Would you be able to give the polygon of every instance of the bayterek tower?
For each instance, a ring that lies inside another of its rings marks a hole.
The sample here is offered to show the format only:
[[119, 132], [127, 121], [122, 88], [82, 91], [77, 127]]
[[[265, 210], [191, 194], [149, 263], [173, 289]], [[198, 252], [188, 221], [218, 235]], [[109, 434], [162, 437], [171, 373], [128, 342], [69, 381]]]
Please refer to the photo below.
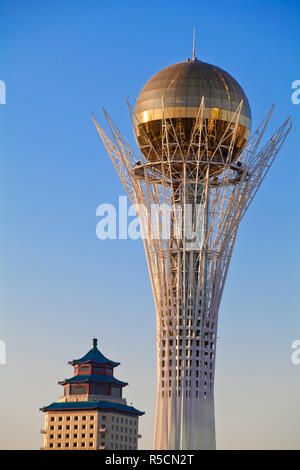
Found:
[[239, 224], [271, 166], [291, 127], [288, 118], [267, 142], [263, 142], [264, 133], [273, 112], [272, 108], [251, 136], [251, 112], [247, 97], [239, 83], [227, 72], [216, 66], [199, 60], [194, 57], [167, 67], [152, 76], [142, 89], [133, 108], [128, 104], [138, 149], [131, 147], [105, 110], [104, 113], [114, 138], [110, 139], [93, 117], [94, 122], [131, 201], [135, 206], [139, 218], [156, 310], [157, 372], [157, 400], [154, 436], [154, 449], [181, 450], [215, 449], [214, 382], [219, 308]]

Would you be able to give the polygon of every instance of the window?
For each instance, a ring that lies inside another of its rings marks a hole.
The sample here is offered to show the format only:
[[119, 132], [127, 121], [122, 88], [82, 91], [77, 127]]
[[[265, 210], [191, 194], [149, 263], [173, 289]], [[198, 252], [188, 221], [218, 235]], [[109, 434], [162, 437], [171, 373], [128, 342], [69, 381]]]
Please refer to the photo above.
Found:
[[89, 428], [90, 426], [90, 429], [94, 429], [94, 424], [90, 424]]
[[81, 447], [85, 447], [85, 442], [82, 442], [81, 445]]
[[61, 447], [61, 443], [58, 443], [57, 446], [59, 449]]
[[74, 429], [78, 429], [78, 425], [74, 425]]
[[94, 368], [93, 366], [93, 372], [96, 374], [103, 375], [105, 371], [103, 367], [99, 367], [95, 366]]
[[89, 438], [93, 438], [94, 437], [93, 433], [90, 433], [89, 436]]
[[70, 421], [71, 419], [70, 415], [69, 417], [68, 415], [66, 418], [67, 421]]
[[84, 434], [83, 432], [81, 435], [82, 438], [85, 438], [86, 436], [85, 432]]
[[53, 443], [50, 443], [49, 446], [51, 448], [53, 448]]
[[66, 436], [66, 439], [69, 439], [70, 435], [71, 434], [66, 434], [65, 438]]
[[84, 425], [86, 424], [82, 425], [82, 429], [86, 429], [86, 425]]
[[55, 419], [54, 417], [51, 417], [50, 420], [51, 421], [53, 422]]
[[73, 444], [73, 447], [77, 447], [77, 443], [75, 441]]
[[62, 437], [61, 433], [60, 435], [59, 433], [57, 437], [59, 438], [57, 439], [59, 439], [63, 438]]
[[99, 395], [109, 395], [109, 386], [106, 384], [92, 384], [91, 391], [91, 393]]
[[73, 436], [75, 439], [78, 437], [78, 434], [75, 433]]
[[69, 430], [70, 429], [70, 425], [66, 425], [66, 429]]
[[62, 416], [58, 417], [58, 421], [62, 421], [62, 417], [60, 417]]
[[93, 447], [93, 442], [89, 442], [89, 447]]
[[84, 420], [86, 420], [86, 416], [82, 416], [82, 420], [86, 421]]
[[111, 389], [111, 395], [114, 397], [120, 397], [121, 395], [121, 391], [119, 387], [114, 387], [114, 385]]
[[60, 424], [58, 427], [59, 430], [62, 430], [62, 426]]
[[49, 438], [52, 439], [54, 438], [54, 435], [52, 434], [50, 434]]
[[50, 430], [54, 430], [54, 426], [52, 424], [50, 427]]
[[67, 442], [65, 445], [67, 448], [71, 445]]
[[74, 419], [76, 421], [78, 421], [78, 416], [75, 416]]
[[90, 420], [94, 420], [95, 417], [92, 415], [90, 416]]
[[70, 395], [82, 394], [86, 394], [87, 392], [87, 384], [83, 384], [85, 385], [71, 385]]

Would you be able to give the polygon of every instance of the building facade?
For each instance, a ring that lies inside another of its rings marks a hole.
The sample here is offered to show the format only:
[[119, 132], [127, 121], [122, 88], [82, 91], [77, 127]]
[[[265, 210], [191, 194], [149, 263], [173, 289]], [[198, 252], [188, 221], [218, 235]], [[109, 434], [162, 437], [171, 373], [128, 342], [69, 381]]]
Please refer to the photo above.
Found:
[[92, 348], [86, 355], [79, 359], [70, 361], [69, 364], [74, 367], [74, 376], [59, 382], [64, 388], [64, 393], [60, 400], [40, 409], [45, 413], [45, 427], [41, 432], [44, 436], [44, 450], [102, 450], [106, 449], [127, 450], [138, 450], [138, 438], [142, 436], [138, 435], [138, 420], [144, 413], [127, 404], [126, 399], [122, 397], [123, 388], [129, 384], [114, 378], [114, 370], [120, 363], [109, 360], [97, 349], [97, 341], [94, 337]]

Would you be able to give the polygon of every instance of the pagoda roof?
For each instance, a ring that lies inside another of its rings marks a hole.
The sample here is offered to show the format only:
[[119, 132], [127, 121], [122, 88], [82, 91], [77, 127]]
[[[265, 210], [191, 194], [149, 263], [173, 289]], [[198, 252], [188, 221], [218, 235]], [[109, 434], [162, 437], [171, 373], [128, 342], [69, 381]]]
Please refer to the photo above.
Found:
[[143, 416], [145, 413], [134, 408], [134, 407], [123, 404], [106, 401], [79, 401], [77, 402], [55, 402], [51, 404], [39, 409], [42, 411], [56, 411], [79, 410], [84, 410], [101, 409], [107, 411], [118, 411], [134, 415]]
[[119, 362], [115, 362], [107, 358], [101, 353], [97, 347], [97, 339], [93, 338], [93, 343], [92, 349], [89, 350], [84, 356], [79, 359], [74, 359], [68, 363], [72, 365], [83, 363], [89, 363], [89, 362], [101, 364], [109, 364], [115, 367], [121, 364]]
[[68, 379], [64, 379], [64, 380], [58, 382], [59, 384], [76, 383], [94, 382], [99, 383], [110, 383], [119, 385], [123, 387], [124, 386], [128, 385], [128, 383], [127, 382], [123, 382], [119, 380], [112, 376], [102, 375], [92, 374], [86, 375], [82, 374], [78, 374]]

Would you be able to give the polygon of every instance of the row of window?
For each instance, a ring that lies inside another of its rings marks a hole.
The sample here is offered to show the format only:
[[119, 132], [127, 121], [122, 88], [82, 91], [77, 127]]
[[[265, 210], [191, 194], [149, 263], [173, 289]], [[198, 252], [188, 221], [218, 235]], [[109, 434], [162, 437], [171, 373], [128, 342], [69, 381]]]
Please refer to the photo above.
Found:
[[[179, 349], [174, 351], [170, 350], [169, 351], [169, 356], [183, 356], [190, 357], [194, 355], [197, 357], [201, 356], [208, 357], [209, 353], [206, 351], [201, 350], [187, 349], [181, 350], [183, 349]], [[164, 350], [162, 350], [162, 357], [165, 357], [166, 355], [166, 351]], [[214, 349], [214, 347], [212, 344], [211, 349]], [[211, 353], [210, 356], [213, 357], [213, 353]], [[195, 352], [195, 354], [192, 353]]]
[[[134, 446], [124, 445], [116, 443], [111, 443], [111, 449], [121, 450], [125, 449], [123, 450], [134, 450], [138, 447]], [[109, 447], [106, 448], [109, 449]]]
[[88, 420], [86, 419], [94, 420], [96, 416], [92, 415], [88, 417], [86, 416], [75, 416], [71, 415], [73, 416], [51, 416], [50, 419], [51, 422], [57, 421], [61, 421], [65, 420], [67, 421], [71, 421], [71, 417], [74, 421], [79, 421], [77, 420], [81, 419], [84, 421]]
[[[186, 360], [184, 365], [182, 360], [176, 361], [171, 359], [168, 361], [168, 365], [170, 366], [183, 367], [191, 367], [194, 365], [197, 367], [201, 367], [203, 366], [203, 362], [199, 360], [197, 360], [193, 362], [193, 360]], [[162, 360], [161, 364], [163, 368], [164, 367], [167, 367], [166, 361]], [[208, 366], [208, 362], [204, 362], [204, 368], [207, 368]], [[209, 362], [210, 366], [209, 366], [211, 370], [213, 367], [213, 362]], [[212, 361], [214, 358], [213, 354], [211, 354], [210, 360]]]
[[[73, 430], [78, 430], [79, 428], [79, 425], [73, 425], [73, 427], [70, 425], [66, 425], [63, 427], [62, 425], [58, 425], [57, 428], [58, 430], [62, 430], [64, 427], [66, 430], [75, 429]], [[90, 429], [94, 429], [94, 424], [86, 425], [87, 424], [82, 424], [80, 427], [82, 429], [87, 429], [87, 426]], [[50, 426], [50, 430], [54, 430], [56, 426], [52, 425]]]
[[74, 369], [75, 375], [80, 374], [89, 374], [108, 375], [112, 376], [113, 374], [113, 369], [110, 367], [93, 366], [83, 365], [78, 366], [77, 364]]
[[111, 434], [111, 440], [114, 441], [128, 442], [132, 443], [131, 442], [135, 443], [137, 442], [137, 438], [125, 436], [120, 435], [120, 436], [117, 434]]
[[[172, 394], [177, 397], [179, 398], [183, 396], [184, 396], [187, 398], [192, 398], [190, 397], [194, 394], [190, 393], [195, 391], [193, 390], [186, 390], [185, 394], [180, 392], [182, 391], [181, 390], [177, 390], [175, 393], [172, 391], [171, 390], [167, 391], [162, 390], [161, 395], [162, 393], [162, 398], [167, 397], [171, 398], [172, 396]], [[202, 390], [200, 391], [197, 390], [195, 393], [196, 398], [200, 398], [202, 396], [203, 398], [207, 398], [207, 392], [205, 391], [203, 392]]]
[[76, 442], [71, 443], [67, 442], [63, 444], [62, 443], [58, 443], [55, 445], [54, 443], [50, 443], [49, 446], [49, 448], [53, 448], [55, 447], [60, 448], [64, 447], [66, 448], [70, 448], [72, 444], [73, 449], [74, 448], [78, 448], [79, 447], [84, 448], [88, 447], [90, 448], [94, 447], [94, 443], [92, 442], [87, 443], [83, 442], [80, 443], [80, 444]]
[[[81, 433], [80, 438], [84, 439], [87, 438], [94, 438], [94, 434], [93, 433], [89, 433], [88, 437], [87, 435], [86, 433]], [[78, 439], [79, 437], [80, 436], [76, 433], [74, 433], [72, 437], [74, 439]], [[63, 435], [61, 434], [57, 434], [57, 439], [63, 439]], [[49, 439], [54, 439], [55, 437], [55, 435], [54, 434], [50, 434], [49, 437]], [[70, 434], [67, 433], [65, 436], [65, 439], [70, 439]]]
[[[196, 317], [198, 318], [193, 318], [194, 314], [193, 310], [189, 312], [185, 312], [183, 313], [179, 308], [179, 314], [181, 318], [178, 319], [180, 320], [175, 319], [167, 321], [166, 319], [161, 321], [161, 325], [164, 329], [165, 328], [169, 325], [170, 326], [177, 326], [177, 325], [181, 326], [185, 323], [186, 326], [196, 326], [200, 327], [201, 325], [206, 328], [209, 329], [214, 330], [215, 326], [215, 322], [210, 323], [210, 322], [200, 316]], [[185, 314], [185, 321], [184, 323], [182, 317], [182, 312], [184, 317]], [[201, 311], [199, 310], [199, 314], [201, 315]], [[171, 311], [168, 315], [172, 315]], [[189, 314], [193, 314], [190, 317]]]
[[[200, 346], [200, 342], [203, 342], [204, 339], [207, 346], [209, 340], [214, 340], [215, 338], [215, 334], [213, 333], [205, 332], [203, 338], [194, 340], [193, 338], [187, 339], [185, 340], [186, 346], [192, 346], [194, 343], [196, 346]], [[165, 340], [162, 340], [162, 346], [163, 348], [167, 346], [169, 343], [169, 346], [176, 346], [179, 344], [180, 347], [183, 343], [185, 339], [179, 339], [179, 341], [171, 339], [167, 340], [163, 339]], [[197, 329], [196, 336], [200, 336], [200, 330], [198, 331]]]
[[[185, 381], [185, 387], [192, 387], [192, 381], [190, 380], [183, 381], [179, 380], [174, 380], [174, 386], [175, 386], [181, 387], [181, 383], [183, 386]], [[203, 383], [197, 380], [195, 383], [196, 388], [198, 388], [204, 386], [205, 389], [207, 386], [207, 382], [205, 382]], [[172, 385], [172, 380], [169, 380], [169, 382], [168, 381], [162, 381], [161, 383], [163, 389], [168, 383], [170, 388]], [[210, 388], [212, 388], [212, 383], [210, 383]], [[194, 383], [193, 384], [194, 386]]]
[[[83, 442], [79, 443], [75, 442], [69, 443], [71, 442], [67, 442], [65, 443], [55, 443], [57, 444], [51, 443], [49, 444], [49, 448], [53, 449], [54, 448], [93, 448], [95, 443], [91, 442], [87, 442], [89, 443]], [[110, 447], [111, 449], [122, 450], [133, 450], [137, 448], [137, 446], [136, 445], [132, 445], [115, 443], [111, 443]], [[109, 447], [105, 447], [105, 443], [101, 441], [100, 446], [100, 447], [104, 449], [104, 448], [109, 449]]]
[[[163, 334], [164, 339], [161, 341], [166, 341], [167, 337], [166, 333], [169, 332], [169, 340], [174, 340], [179, 337], [184, 338], [194, 339], [195, 338], [198, 342], [199, 340], [204, 338], [201, 338], [203, 335], [200, 324], [194, 325], [194, 327], [192, 323], [190, 320], [190, 324], [188, 324], [184, 327], [181, 326], [183, 325], [179, 325], [180, 329], [177, 329], [178, 327], [174, 325], [171, 329], [166, 324], [165, 326], [161, 325], [161, 330]], [[210, 333], [212, 339], [214, 339], [215, 331], [213, 328], [212, 330], [208, 332]], [[195, 327], [197, 327], [200, 329], [195, 330]]]
[[[163, 378], [168, 375], [170, 377], [172, 377], [174, 375], [174, 377], [180, 376], [178, 377], [193, 377], [193, 372], [195, 372], [195, 377], [199, 377], [201, 375], [201, 371], [197, 370], [193, 371], [194, 370], [188, 369], [189, 370], [181, 369], [175, 370], [169, 369], [168, 374], [163, 370], [162, 369], [161, 374], [162, 378]], [[208, 372], [204, 372], [203, 374], [205, 378], [208, 377]], [[213, 377], [213, 375], [211, 371], [209, 374], [209, 378], [212, 379]]]
[[129, 419], [121, 417], [118, 417], [112, 416], [112, 422], [114, 422], [114, 421], [118, 423], [118, 422], [135, 426], [137, 426], [137, 420]]
[[[53, 422], [57, 421], [59, 422], [66, 421], [68, 422], [73, 420], [78, 422], [81, 418], [82, 421], [87, 421], [88, 419], [92, 421], [95, 420], [95, 415], [88, 416], [51, 416], [49, 421]], [[131, 426], [137, 427], [137, 420], [115, 416], [111, 417], [112, 422], [120, 423], [125, 424]], [[98, 417], [103, 421], [106, 421], [106, 415], [102, 415]], [[60, 429], [62, 428], [57, 428]]]
[[125, 427], [120, 426], [120, 429], [118, 425], [114, 426], [115, 425], [111, 425], [111, 430], [114, 431], [114, 430], [117, 431], [131, 434], [133, 433], [137, 433], [137, 429], [133, 429]]

